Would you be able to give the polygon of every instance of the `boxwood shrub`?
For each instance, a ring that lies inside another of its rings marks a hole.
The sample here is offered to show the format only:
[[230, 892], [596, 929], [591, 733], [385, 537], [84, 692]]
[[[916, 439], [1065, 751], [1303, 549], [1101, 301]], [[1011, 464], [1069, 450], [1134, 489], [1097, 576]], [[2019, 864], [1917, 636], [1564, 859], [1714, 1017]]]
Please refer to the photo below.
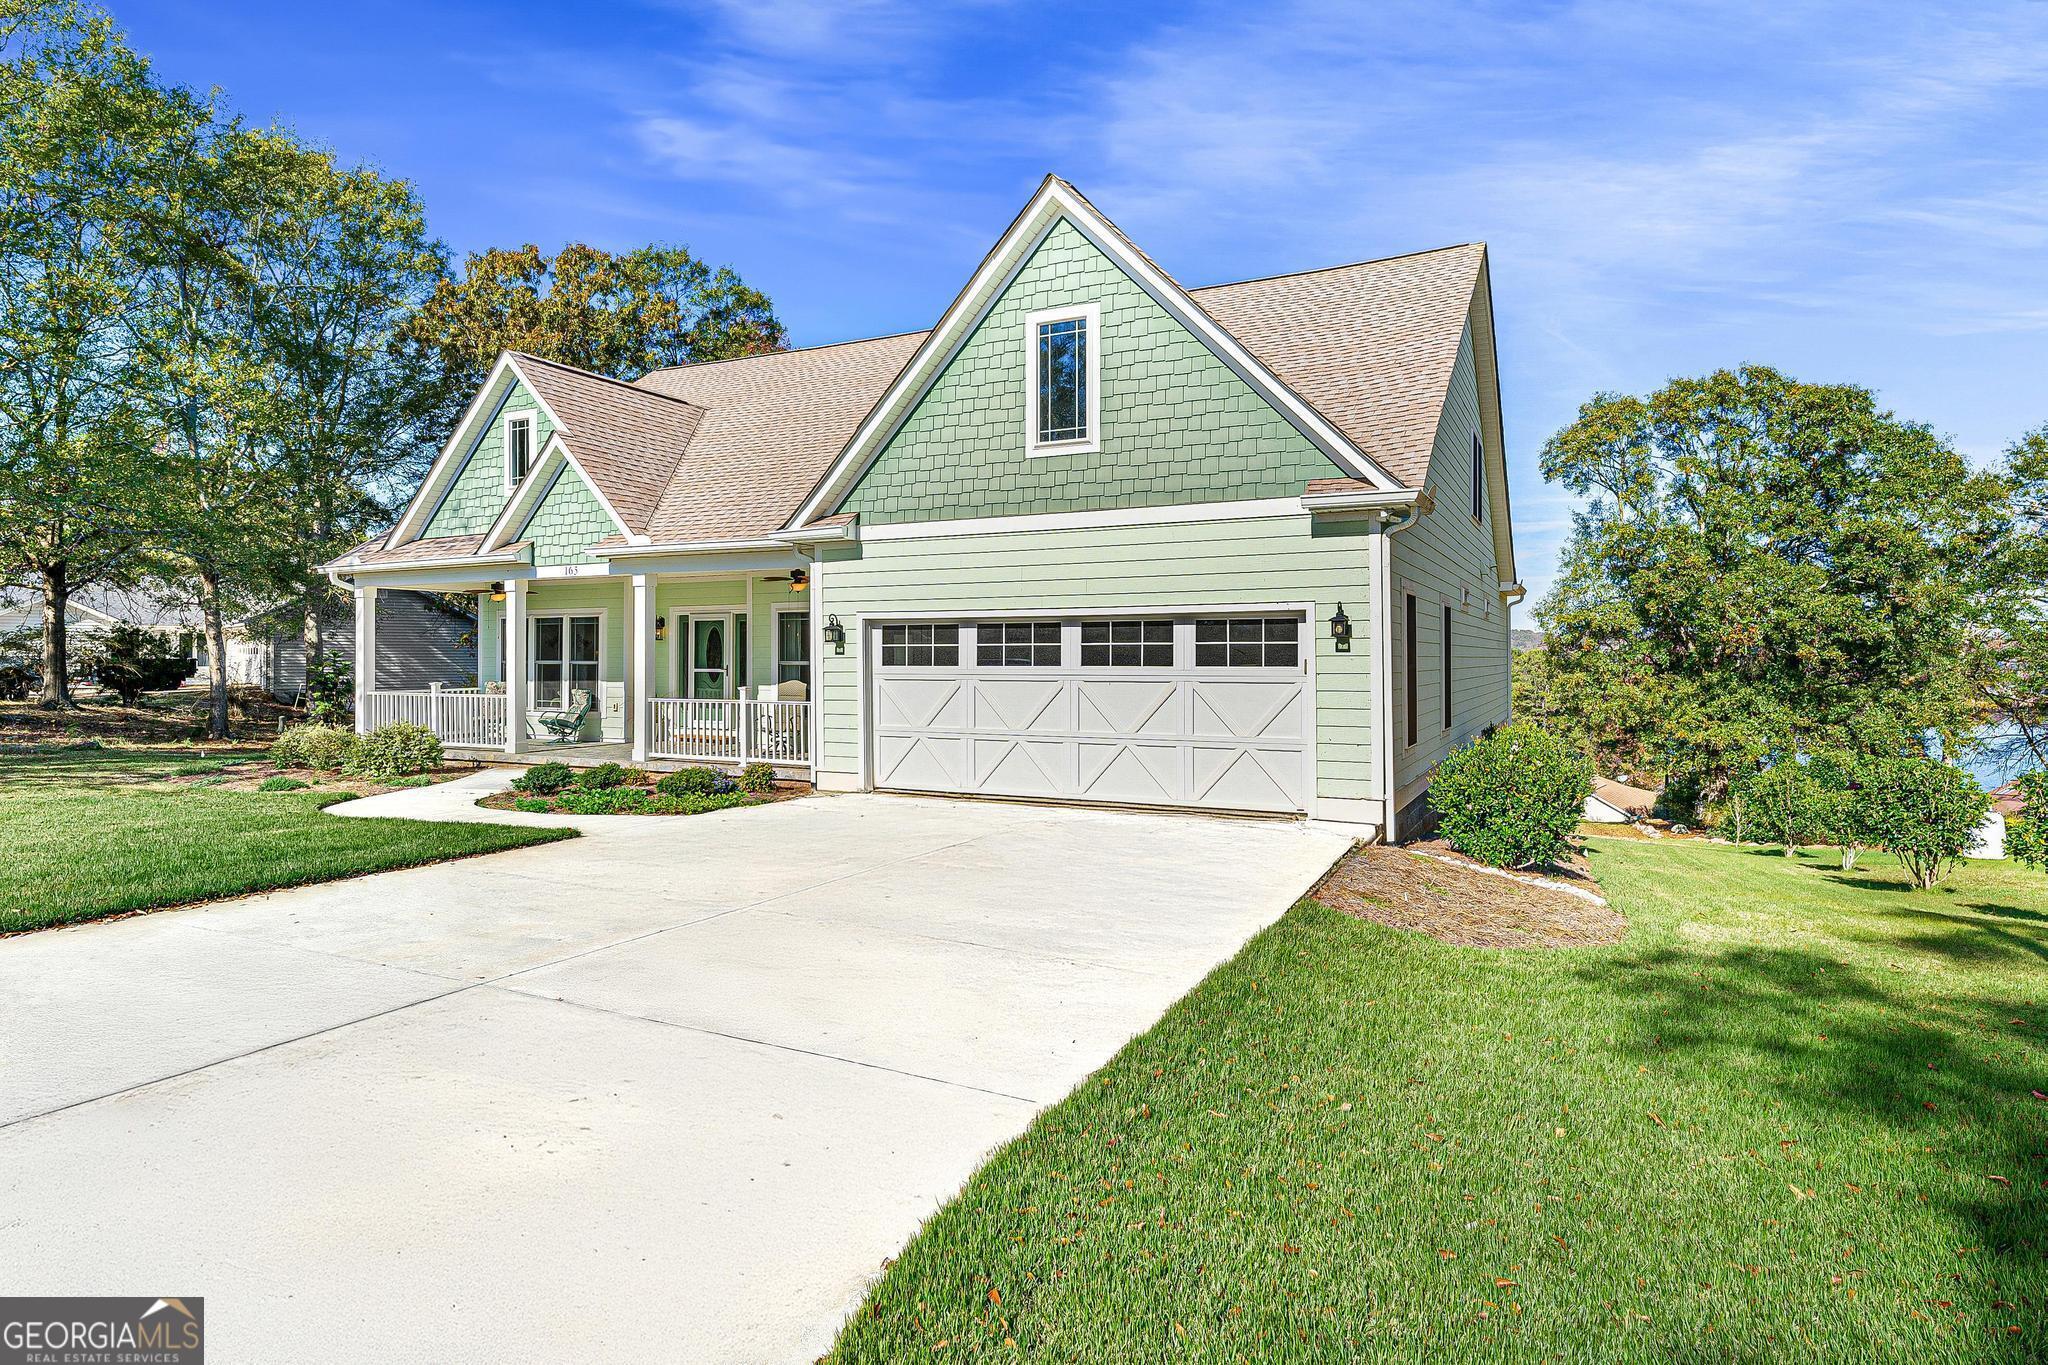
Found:
[[1526, 722], [1515, 722], [1450, 753], [1438, 765], [1432, 777], [1428, 800], [1438, 817], [1440, 834], [1455, 848], [1473, 858], [1497, 867], [1520, 868], [1559, 861], [1568, 854], [1594, 777], [1590, 761], [1571, 744]]
[[360, 737], [346, 727], [321, 724], [307, 724], [287, 728], [272, 746], [271, 757], [278, 766], [338, 772], [350, 766], [355, 758]]
[[430, 772], [440, 767], [444, 758], [441, 741], [426, 727], [407, 722], [395, 722], [380, 727], [361, 737], [355, 749], [349, 771], [371, 778], [401, 777]]
[[738, 779], [738, 786], [742, 791], [755, 794], [762, 794], [772, 791], [775, 780], [775, 770], [771, 764], [757, 762], [746, 765], [742, 770]]
[[511, 784], [512, 790], [539, 795], [551, 795], [565, 790], [573, 780], [574, 771], [565, 763], [551, 761], [533, 765], [514, 778]]
[[735, 791], [737, 786], [732, 778], [705, 767], [689, 767], [664, 775], [655, 786], [661, 795], [674, 797], [720, 795]]
[[606, 762], [582, 771], [575, 779], [575, 786], [591, 791], [606, 790], [620, 787], [628, 783], [628, 770], [616, 762]]

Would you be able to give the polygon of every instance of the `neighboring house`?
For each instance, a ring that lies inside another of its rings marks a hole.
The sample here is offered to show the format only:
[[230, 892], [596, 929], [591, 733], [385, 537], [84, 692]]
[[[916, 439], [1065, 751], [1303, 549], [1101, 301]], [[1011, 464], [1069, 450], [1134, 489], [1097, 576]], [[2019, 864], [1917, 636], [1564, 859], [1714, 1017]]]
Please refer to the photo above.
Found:
[[1628, 824], [1647, 818], [1655, 807], [1656, 793], [1605, 778], [1596, 778], [1584, 805], [1583, 817], [1587, 822]]
[[[378, 664], [378, 687], [404, 688], [475, 681], [475, 620], [433, 594], [393, 593], [382, 602], [383, 641]], [[168, 649], [200, 662], [192, 683], [203, 687], [208, 681], [207, 654], [199, 612], [168, 591], [83, 589], [67, 600], [67, 628], [73, 661], [83, 659], [85, 647], [117, 625], [134, 625], [161, 635]], [[286, 700], [294, 699], [305, 684], [304, 653], [300, 617], [296, 607], [283, 607], [225, 623], [229, 684], [259, 686]], [[40, 669], [42, 598], [38, 591], [0, 591], [0, 664], [17, 662]], [[353, 654], [355, 619], [352, 609], [338, 602], [323, 620], [323, 645], [346, 658]]]
[[376, 657], [380, 600], [397, 587], [478, 594], [480, 691], [365, 693], [358, 723], [426, 718], [454, 745], [521, 752], [593, 701], [577, 737], [640, 761], [773, 761], [832, 789], [870, 788], [1301, 814], [1381, 837], [1420, 802], [1435, 761], [1509, 714], [1508, 608], [1523, 592], [1515, 580], [1486, 249], [1476, 244], [1203, 289], [1184, 290], [1065, 182], [1048, 177], [931, 331], [656, 371], [628, 384], [516, 353], [501, 357], [392, 531], [324, 567], [357, 592], [359, 656]]

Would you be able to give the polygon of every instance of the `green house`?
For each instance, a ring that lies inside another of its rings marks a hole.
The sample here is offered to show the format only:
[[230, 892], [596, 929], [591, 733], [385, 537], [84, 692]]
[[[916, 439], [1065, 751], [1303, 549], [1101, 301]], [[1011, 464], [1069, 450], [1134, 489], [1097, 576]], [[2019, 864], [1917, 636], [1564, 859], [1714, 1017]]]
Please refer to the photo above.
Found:
[[502, 356], [393, 529], [324, 567], [356, 592], [358, 679], [375, 679], [377, 595], [388, 588], [476, 594], [476, 687], [358, 691], [358, 724], [428, 723], [453, 747], [510, 756], [667, 763], [768, 761], [825, 789], [873, 789], [1294, 815], [1385, 838], [1416, 810], [1437, 759], [1509, 714], [1508, 609], [1517, 599], [1486, 250], [1475, 244], [1192, 290], [1177, 283], [1064, 180], [1047, 178], [930, 331], [660, 370], [626, 383], [517, 353]]

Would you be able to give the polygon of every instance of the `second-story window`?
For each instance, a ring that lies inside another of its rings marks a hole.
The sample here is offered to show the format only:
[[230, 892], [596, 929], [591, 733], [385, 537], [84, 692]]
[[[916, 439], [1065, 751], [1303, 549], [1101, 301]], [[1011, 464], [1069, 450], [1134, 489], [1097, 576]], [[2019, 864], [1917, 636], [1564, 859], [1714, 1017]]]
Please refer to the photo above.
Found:
[[1032, 454], [1078, 453], [1098, 449], [1099, 310], [1095, 304], [1033, 313], [1027, 320], [1027, 450]]
[[504, 427], [508, 483], [515, 486], [525, 478], [532, 462], [533, 419], [530, 414], [507, 415]]

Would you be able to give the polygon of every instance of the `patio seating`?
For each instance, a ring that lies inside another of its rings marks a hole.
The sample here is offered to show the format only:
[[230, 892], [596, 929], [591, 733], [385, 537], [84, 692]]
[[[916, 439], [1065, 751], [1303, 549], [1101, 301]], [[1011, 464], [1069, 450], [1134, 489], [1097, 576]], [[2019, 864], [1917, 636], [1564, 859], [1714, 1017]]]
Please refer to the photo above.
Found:
[[564, 707], [538, 709], [533, 712], [533, 720], [550, 735], [549, 743], [572, 743], [578, 741], [584, 723], [594, 710], [594, 700], [591, 692], [584, 689], [572, 689], [568, 695], [568, 705]]

